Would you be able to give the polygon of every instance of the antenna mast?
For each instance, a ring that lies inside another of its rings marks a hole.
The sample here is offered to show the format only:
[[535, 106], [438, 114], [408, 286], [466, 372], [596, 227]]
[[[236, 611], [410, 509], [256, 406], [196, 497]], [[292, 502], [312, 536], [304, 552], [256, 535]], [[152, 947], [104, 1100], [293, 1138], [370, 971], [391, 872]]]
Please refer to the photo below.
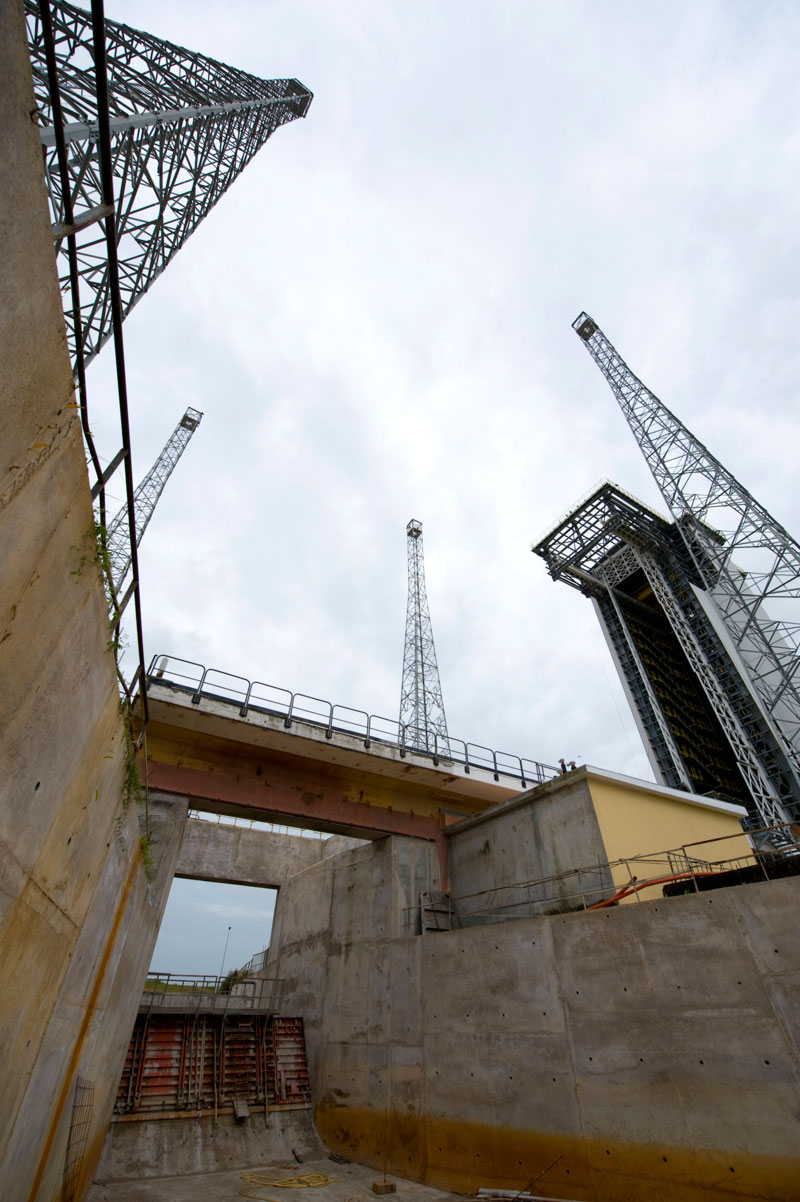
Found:
[[[137, 487], [134, 494], [134, 510], [136, 541], [138, 547], [168, 479], [204, 415], [191, 407], [187, 409], [156, 461]], [[131, 550], [128, 520], [128, 507], [126, 503], [111, 521], [107, 533], [107, 548], [115, 587], [119, 588], [126, 576], [131, 564]]]
[[[93, 16], [61, 0], [54, 0], [50, 10], [62, 110], [54, 114], [48, 83], [47, 17], [36, 0], [26, 0], [29, 48], [62, 294], [70, 293], [70, 246], [75, 245], [81, 293], [79, 309], [65, 313], [73, 365], [78, 346], [87, 365], [112, 333], [112, 315], [108, 276], [104, 266], [105, 221], [113, 221], [117, 238], [122, 315], [126, 316], [228, 187], [277, 128], [307, 113], [313, 94], [295, 79], [264, 80], [110, 20], [104, 22], [109, 84], [108, 105], [111, 134], [111, 169], [115, 183], [116, 213], [103, 203], [97, 136], [99, 106], [94, 72], [86, 68], [93, 60]], [[66, 148], [60, 166], [56, 137], [57, 124]]]
[[422, 523], [412, 519], [407, 526], [408, 594], [400, 710], [401, 737], [407, 747], [431, 753], [449, 753], [447, 728], [425, 585], [423, 552]]
[[800, 588], [800, 545], [646, 386], [636, 377], [590, 316], [583, 312], [572, 324], [610, 385], [671, 512], [693, 566], [708, 595], [741, 676], [758, 702], [778, 745], [780, 758], [785, 755], [797, 786], [800, 764], [800, 628], [797, 617]]

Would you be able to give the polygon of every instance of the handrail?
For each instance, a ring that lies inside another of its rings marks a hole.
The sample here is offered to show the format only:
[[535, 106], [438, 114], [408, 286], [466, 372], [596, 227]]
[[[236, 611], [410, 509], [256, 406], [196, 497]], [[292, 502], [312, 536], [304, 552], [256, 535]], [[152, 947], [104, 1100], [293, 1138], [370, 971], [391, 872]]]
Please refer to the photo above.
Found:
[[[252, 711], [281, 717], [285, 728], [290, 730], [294, 723], [303, 723], [324, 730], [326, 740], [338, 735], [362, 738], [365, 749], [369, 750], [373, 742], [397, 748], [402, 759], [410, 752], [430, 759], [437, 768], [441, 762], [462, 767], [466, 775], [477, 769], [491, 773], [497, 782], [503, 776], [520, 782], [522, 789], [560, 775], [560, 769], [551, 765], [450, 737], [440, 739], [434, 731], [432, 749], [416, 746], [408, 740], [408, 727], [388, 718], [350, 707], [332, 703], [316, 696], [299, 693], [261, 681], [253, 681], [238, 675], [160, 653], [152, 657], [146, 680], [153, 685], [164, 684], [191, 693], [192, 704], [199, 704], [202, 697], [223, 703], [236, 705], [242, 718]], [[253, 691], [261, 687], [286, 697], [288, 701], [263, 704]], [[351, 721], [346, 725], [335, 722], [337, 709], [364, 718], [363, 724]], [[230, 682], [241, 682], [244, 688], [236, 689], [227, 683], [220, 683], [216, 692], [210, 679], [215, 674]], [[307, 700], [325, 708], [321, 714], [298, 704]], [[188, 674], [180, 668], [200, 670]]]
[[[688, 853], [693, 849], [759, 835], [782, 831], [793, 845], [796, 852], [800, 854], [800, 839], [792, 835], [798, 823], [788, 822], [756, 830], [712, 837], [675, 847], [569, 869], [555, 874], [505, 883], [468, 893], [451, 895], [459, 917], [471, 918], [491, 916], [502, 910], [507, 918], [510, 910], [574, 901], [586, 910], [603, 908], [630, 895], [639, 900], [641, 891], [671, 880], [690, 879], [697, 892], [695, 881], [743, 865], [758, 867], [769, 880], [767, 866], [770, 857], [752, 847], [749, 852], [715, 860], [702, 859]], [[481, 909], [461, 911], [464, 903], [485, 899], [487, 904]], [[614, 880], [614, 870], [625, 869], [629, 879], [618, 885]], [[551, 886], [551, 890], [538, 897], [531, 897], [531, 891]], [[576, 878], [575, 885], [570, 892], [557, 886], [567, 885], [571, 878]], [[514, 900], [513, 895], [523, 891], [528, 892], [524, 900]], [[644, 875], [641, 870], [648, 867], [653, 875]], [[598, 900], [588, 903], [593, 894], [599, 895]], [[501, 899], [503, 894], [512, 895], [505, 901]], [[682, 860], [686, 867], [679, 867]]]

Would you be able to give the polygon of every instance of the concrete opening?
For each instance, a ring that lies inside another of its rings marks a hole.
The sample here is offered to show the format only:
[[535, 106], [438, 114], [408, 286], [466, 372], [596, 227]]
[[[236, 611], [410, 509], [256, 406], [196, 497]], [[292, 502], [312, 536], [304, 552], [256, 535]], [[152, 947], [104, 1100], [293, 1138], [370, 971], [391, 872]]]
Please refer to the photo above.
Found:
[[274, 913], [277, 889], [264, 886], [249, 886], [177, 877], [173, 881], [149, 972], [193, 975], [224, 976], [245, 966], [268, 946]]

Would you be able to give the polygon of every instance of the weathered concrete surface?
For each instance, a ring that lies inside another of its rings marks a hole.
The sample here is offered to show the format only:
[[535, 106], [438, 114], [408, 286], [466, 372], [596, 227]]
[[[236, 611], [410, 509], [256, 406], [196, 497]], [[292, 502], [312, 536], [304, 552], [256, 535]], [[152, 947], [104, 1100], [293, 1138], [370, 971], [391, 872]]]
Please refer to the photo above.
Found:
[[[383, 1180], [383, 1174], [356, 1164], [338, 1164], [323, 1156], [317, 1159], [305, 1159], [299, 1165], [289, 1152], [288, 1157], [254, 1160], [249, 1162], [250, 1168], [188, 1176], [178, 1176], [94, 1185], [86, 1202], [165, 1202], [231, 1202], [239, 1197], [242, 1191], [248, 1191], [256, 1198], [287, 1193], [286, 1189], [260, 1187], [246, 1178], [284, 1178], [307, 1174], [317, 1174], [329, 1179], [329, 1184], [315, 1187], [312, 1192], [315, 1202], [374, 1202], [375, 1196], [370, 1186], [376, 1178]], [[389, 1176], [388, 1180], [396, 1186], [395, 1202], [462, 1202], [456, 1196], [438, 1191], [410, 1181]]]
[[[137, 806], [123, 807], [121, 792], [125, 742], [102, 586], [97, 568], [92, 509], [68, 355], [44, 185], [21, 0], [0, 4], [0, 131], [3, 167], [0, 191], [0, 343], [4, 352], [0, 381], [0, 657], [0, 913], [0, 1195], [4, 1202], [50, 1202], [59, 1197], [77, 1077], [94, 1083], [94, 1100], [82, 1175], [97, 1161], [163, 898], [157, 879], [149, 892], [141, 861]], [[171, 833], [154, 857], [168, 877], [178, 848]]]
[[269, 1111], [267, 1123], [262, 1109], [239, 1121], [231, 1115], [187, 1115], [177, 1118], [155, 1119], [116, 1119], [111, 1123], [102, 1158], [95, 1174], [95, 1186], [89, 1193], [89, 1202], [103, 1198], [99, 1185], [113, 1182], [217, 1172], [272, 1160], [291, 1161], [295, 1171], [300, 1173], [293, 1152], [305, 1161], [326, 1154], [314, 1127], [311, 1109]]
[[[463, 926], [483, 920], [487, 907], [521, 917], [581, 908], [585, 896], [589, 905], [609, 896], [634, 873], [642, 880], [670, 872], [669, 859], [652, 857], [638, 867], [621, 864], [608, 867], [609, 861], [667, 851], [692, 843], [690, 854], [699, 859], [748, 857], [751, 849], [739, 825], [745, 808], [640, 781], [585, 765], [447, 828], [449, 882], [456, 912]], [[660, 884], [641, 896], [661, 896]]]
[[[549, 913], [576, 906], [576, 880], [571, 877], [530, 888], [517, 887], [520, 882], [533, 882], [590, 865], [597, 865], [609, 859], [584, 771], [564, 775], [472, 819], [463, 820], [447, 830], [450, 887], [459, 919], [463, 926], [476, 921], [487, 906], [504, 907], [513, 915], [516, 911], [523, 917], [528, 907], [534, 912]], [[598, 868], [597, 875], [585, 883], [591, 887], [613, 891], [610, 871]]]
[[[389, 996], [390, 982], [385, 974], [390, 941], [419, 929], [419, 892], [440, 887], [438, 861], [433, 848], [424, 842], [395, 837], [368, 843], [356, 850], [328, 858], [290, 879], [279, 892], [273, 923], [269, 957], [262, 976], [283, 979], [288, 992], [282, 992], [282, 1012], [303, 1016], [311, 1082], [320, 1082], [320, 1052], [335, 1030], [369, 1030], [383, 1022], [394, 1004], [400, 1024], [407, 989], [412, 989], [408, 1004], [415, 1006], [414, 983], [400, 979], [396, 997]], [[340, 949], [344, 963], [328, 962], [331, 948]]]
[[264, 887], [279, 888], [288, 877], [321, 860], [326, 840], [274, 833], [201, 820], [191, 820], [187, 824], [176, 872], [177, 876], [210, 881]]
[[318, 1130], [329, 1147], [351, 1158], [435, 1185], [470, 1193], [482, 1185], [518, 1189], [558, 1157], [536, 1186], [544, 1194], [605, 1202], [675, 1198], [690, 1202], [743, 1198], [796, 1199], [800, 1173], [798, 1040], [800, 949], [796, 920], [800, 881], [775, 881], [591, 912], [537, 918], [415, 937], [402, 936], [396, 899], [404, 891], [395, 876], [395, 859], [406, 840], [390, 840], [301, 872], [282, 889], [282, 922], [274, 931], [268, 971], [280, 971], [287, 1008], [305, 1018]]

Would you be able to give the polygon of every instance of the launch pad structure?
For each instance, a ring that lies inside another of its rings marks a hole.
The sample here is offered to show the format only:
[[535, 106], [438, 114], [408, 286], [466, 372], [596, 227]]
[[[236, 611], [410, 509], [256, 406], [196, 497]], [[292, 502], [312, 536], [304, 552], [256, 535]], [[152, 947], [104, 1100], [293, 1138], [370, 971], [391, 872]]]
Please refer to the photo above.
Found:
[[[687, 1202], [796, 1198], [800, 948], [796, 928], [798, 878], [770, 875], [767, 861], [797, 862], [774, 846], [756, 852], [739, 825], [744, 813], [793, 816], [792, 633], [780, 606], [792, 594], [791, 549], [723, 472], [727, 501], [745, 507], [733, 535], [683, 482], [674, 494], [671, 524], [610, 486], [552, 541], [553, 569], [606, 607], [639, 699], [655, 762], [670, 783], [650, 785], [589, 765], [534, 782], [454, 757], [397, 740], [382, 742], [339, 708], [297, 715], [309, 700], [291, 692], [284, 708], [250, 681], [201, 669], [191, 690], [141, 659], [135, 680], [148, 739], [137, 760], [149, 786], [146, 808], [135, 796], [136, 730], [126, 724], [109, 628], [107, 584], [96, 570], [96, 521], [108, 476], [91, 451], [83, 364], [109, 330], [117, 356], [122, 435], [113, 468], [124, 466], [133, 583], [110, 611], [138, 593], [135, 511], [122, 339], [128, 260], [116, 253], [122, 189], [114, 185], [114, 130], [133, 147], [153, 112], [112, 111], [113, 86], [104, 93], [107, 36], [171, 73], [178, 60], [147, 36], [105, 26], [95, 2], [90, 56], [98, 107], [89, 111], [52, 117], [55, 157], [44, 159], [65, 200], [56, 222], [42, 176], [42, 138], [21, 0], [0, 8], [1, 119], [10, 170], [3, 175], [1, 335], [8, 354], [0, 384], [0, 652], [6, 688], [0, 693], [0, 1041], [0, 1194], [11, 1202], [84, 1202], [100, 1166], [142, 1177], [171, 1158], [184, 1172], [320, 1149], [444, 1190], [521, 1189], [538, 1174], [551, 1196], [593, 1202], [679, 1197]], [[279, 889], [272, 943], [254, 977], [280, 983], [281, 1017], [303, 1023], [312, 1111], [276, 1080], [280, 1057], [261, 1058], [254, 1115], [234, 1088], [224, 1094], [225, 1114], [190, 1109], [217, 1082], [242, 1081], [239, 1053], [268, 1039], [269, 1023], [162, 1023], [173, 1047], [228, 1046], [230, 1061], [203, 1052], [201, 1077], [168, 1072], [177, 1110], [154, 1118], [135, 1113], [141, 1057], [129, 1060], [130, 1110], [111, 1123], [145, 984], [170, 885], [176, 873], [232, 880], [261, 871], [260, 885]], [[266, 112], [302, 116], [311, 94], [284, 80], [284, 92], [196, 96], [150, 140], [199, 151], [216, 142], [220, 171], [231, 169], [231, 139]], [[710, 464], [685, 431], [628, 377], [592, 322], [580, 336], [601, 355], [652, 450], [657, 427], [698, 474]], [[187, 817], [190, 811], [244, 817], [269, 814], [322, 830], [313, 855], [263, 832], [230, 830]], [[35, 5], [36, 89], [74, 35], [77, 9]], [[657, 639], [661, 665], [685, 660], [674, 707], [694, 716], [689, 733], [673, 724], [668, 691], [645, 651]], [[740, 672], [741, 693], [725, 693], [733, 717], [713, 705], [724, 663], [711, 635]], [[96, 189], [86, 209], [68, 211], [70, 154]], [[79, 245], [100, 251], [102, 287], [84, 293]], [[761, 566], [739, 581], [737, 528], [755, 545]], [[185, 69], [213, 80], [242, 78], [190, 55]], [[69, 345], [55, 242], [67, 252]], [[676, 472], [672, 451], [659, 444], [652, 460]]]

